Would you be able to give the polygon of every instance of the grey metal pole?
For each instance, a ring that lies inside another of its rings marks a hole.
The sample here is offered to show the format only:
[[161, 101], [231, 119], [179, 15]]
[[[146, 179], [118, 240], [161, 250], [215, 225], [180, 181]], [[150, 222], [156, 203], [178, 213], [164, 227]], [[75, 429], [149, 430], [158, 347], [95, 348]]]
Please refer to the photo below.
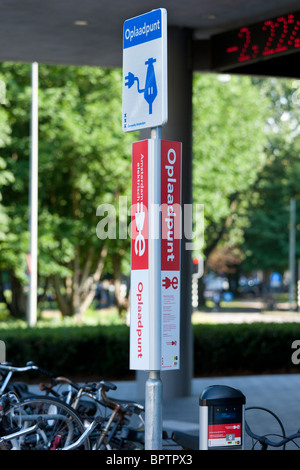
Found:
[[289, 290], [289, 306], [290, 310], [294, 310], [294, 301], [295, 279], [295, 222], [296, 202], [294, 198], [291, 198], [290, 203], [290, 231], [289, 254], [289, 269], [290, 273]]
[[162, 383], [159, 371], [150, 371], [149, 376], [146, 382], [145, 391], [145, 450], [162, 450]]
[[28, 301], [27, 321], [30, 326], [35, 326], [37, 319], [37, 248], [38, 226], [38, 63], [34, 62], [32, 65], [31, 81], [32, 89], [31, 116], [31, 143], [30, 166], [30, 192], [29, 196], [30, 212], [29, 231], [30, 229], [30, 246], [29, 250], [30, 256], [30, 275]]
[[[160, 126], [151, 129], [151, 137], [154, 141], [154, 158], [150, 165], [150, 169], [151, 175], [149, 179], [149, 198], [152, 202], [152, 207], [149, 207], [149, 225], [150, 229], [149, 234], [149, 248], [150, 256], [149, 260], [150, 274], [150, 284], [151, 300], [150, 318], [151, 344], [154, 349], [152, 357], [154, 365], [160, 364], [161, 322], [160, 270], [161, 268], [161, 235], [159, 211], [160, 203], [160, 146], [162, 130]], [[150, 370], [148, 379], [145, 385], [145, 450], [161, 450], [162, 446], [162, 382], [160, 376], [160, 370]]]

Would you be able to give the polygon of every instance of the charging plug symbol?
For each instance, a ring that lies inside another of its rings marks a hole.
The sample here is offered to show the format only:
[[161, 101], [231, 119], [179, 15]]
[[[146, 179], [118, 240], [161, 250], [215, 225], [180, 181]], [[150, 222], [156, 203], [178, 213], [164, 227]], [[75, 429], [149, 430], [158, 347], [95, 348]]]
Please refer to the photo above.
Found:
[[172, 288], [176, 290], [178, 287], [178, 278], [176, 276], [172, 278], [172, 280], [167, 277], [167, 276], [163, 279], [162, 284], [162, 286], [166, 289], [168, 289], [171, 285], [172, 287]]
[[135, 76], [131, 71], [125, 78], [125, 85], [129, 89], [133, 86], [134, 82], [137, 82], [137, 89], [138, 93], [144, 93], [144, 100], [148, 103], [149, 107], [149, 114], [152, 114], [152, 105], [157, 96], [157, 87], [155, 73], [153, 64], [157, 61], [153, 58], [149, 58], [145, 63], [147, 66], [146, 78], [145, 83], [145, 88], [140, 90], [139, 78]]

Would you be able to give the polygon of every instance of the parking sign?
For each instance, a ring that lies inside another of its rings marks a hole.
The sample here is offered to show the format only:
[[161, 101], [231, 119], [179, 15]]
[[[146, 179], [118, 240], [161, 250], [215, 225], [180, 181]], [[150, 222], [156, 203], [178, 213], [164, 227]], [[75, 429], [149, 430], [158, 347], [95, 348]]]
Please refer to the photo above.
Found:
[[122, 125], [123, 131], [127, 132], [164, 125], [167, 121], [168, 114], [167, 91], [167, 13], [165, 9], [161, 8], [125, 21], [123, 31], [123, 98]]

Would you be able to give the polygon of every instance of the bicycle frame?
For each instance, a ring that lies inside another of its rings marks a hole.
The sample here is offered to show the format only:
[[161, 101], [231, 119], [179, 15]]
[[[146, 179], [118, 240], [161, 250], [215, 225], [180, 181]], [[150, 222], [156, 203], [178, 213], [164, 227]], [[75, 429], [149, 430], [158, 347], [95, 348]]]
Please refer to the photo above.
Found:
[[[101, 432], [100, 437], [95, 448], [91, 450], [100, 450], [101, 444], [102, 446], [103, 442], [107, 450], [113, 450], [109, 444], [110, 440], [114, 435], [118, 425], [117, 422], [111, 431], [110, 436], [107, 440], [106, 437], [115, 418], [119, 410], [120, 409], [116, 408], [111, 415], [106, 425]], [[98, 417], [93, 420], [93, 421], [87, 429], [79, 438], [76, 442], [66, 447], [60, 450], [74, 450], [83, 443], [85, 439], [89, 437], [94, 430], [101, 424], [101, 419]]]
[[[126, 419], [136, 413], [142, 423], [133, 430], [139, 432], [144, 425], [144, 421], [141, 414], [145, 408], [137, 403], [127, 403], [115, 401], [107, 396], [106, 391], [116, 389], [115, 385], [110, 383], [101, 381], [98, 385], [94, 384], [87, 384], [83, 386], [78, 385], [65, 377], [56, 377], [50, 385], [40, 384], [40, 391], [46, 391], [46, 395], [52, 394], [59, 398], [75, 410], [78, 410], [82, 398], [87, 397], [93, 400], [97, 408], [95, 414], [89, 415], [81, 419], [88, 420], [86, 428], [75, 442], [57, 450], [70, 450], [78, 448], [99, 427], [99, 434], [94, 441], [94, 450], [99, 450], [103, 445], [107, 450], [115, 448], [115, 444], [110, 444], [113, 440], [120, 443], [120, 448], [125, 440], [124, 435], [120, 436]], [[16, 367], [6, 364], [0, 364], [0, 370], [7, 372], [0, 389], [0, 397], [3, 395], [14, 372], [25, 372], [31, 370], [38, 370], [51, 375], [32, 363], [27, 363], [26, 367]], [[12, 439], [31, 433], [36, 429], [37, 423], [29, 428], [23, 428], [13, 434], [2, 436], [0, 443]], [[66, 384], [68, 388], [65, 396], [52, 388], [61, 384]], [[108, 417], [103, 417], [102, 408], [112, 410]], [[46, 417], [53, 419], [62, 417], [53, 414]], [[38, 416], [32, 415], [30, 421], [36, 420]], [[101, 399], [98, 394], [100, 390]]]
[[[32, 426], [31, 427], [22, 429], [18, 431], [5, 436], [2, 436], [0, 439], [0, 446], [5, 444], [10, 441], [14, 441], [15, 439], [29, 434], [38, 430], [40, 427], [39, 423], [37, 423]], [[13, 444], [13, 450], [17, 450], [19, 448]]]
[[[123, 420], [126, 415], [132, 415], [133, 411], [129, 407], [139, 407], [139, 413], [137, 413], [141, 421], [141, 426], [144, 426], [144, 421], [140, 414], [144, 409], [141, 405], [128, 403], [128, 408], [127, 410], [119, 403], [112, 400], [106, 395], [105, 390], [107, 388], [112, 388], [112, 385], [104, 382], [100, 382], [101, 390], [101, 396], [105, 405], [113, 410], [105, 425], [102, 429], [99, 437], [92, 450], [101, 450], [101, 446], [104, 445], [107, 450], [112, 450], [112, 446], [110, 444], [111, 440], [116, 436], [117, 428], [121, 425]], [[97, 427], [101, 427], [103, 423], [103, 419], [99, 416], [97, 416], [88, 427], [84, 433], [79, 437], [77, 441], [66, 447], [60, 450], [74, 450], [84, 442]], [[78, 403], [81, 396], [86, 395], [94, 398], [90, 393], [83, 393], [84, 387], [78, 389], [78, 392], [74, 403]], [[117, 438], [121, 441], [121, 436]]]

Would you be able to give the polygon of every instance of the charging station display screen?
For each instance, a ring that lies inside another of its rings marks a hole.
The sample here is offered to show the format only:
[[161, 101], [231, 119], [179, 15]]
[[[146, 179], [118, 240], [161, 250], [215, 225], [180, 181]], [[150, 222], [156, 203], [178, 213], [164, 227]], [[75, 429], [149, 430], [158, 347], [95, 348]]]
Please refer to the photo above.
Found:
[[242, 446], [242, 406], [225, 406], [214, 406], [210, 407], [208, 421], [208, 447], [217, 447]]
[[235, 411], [225, 411], [223, 412], [217, 412], [216, 415], [216, 420], [229, 419], [230, 419], [236, 418], [237, 415]]

